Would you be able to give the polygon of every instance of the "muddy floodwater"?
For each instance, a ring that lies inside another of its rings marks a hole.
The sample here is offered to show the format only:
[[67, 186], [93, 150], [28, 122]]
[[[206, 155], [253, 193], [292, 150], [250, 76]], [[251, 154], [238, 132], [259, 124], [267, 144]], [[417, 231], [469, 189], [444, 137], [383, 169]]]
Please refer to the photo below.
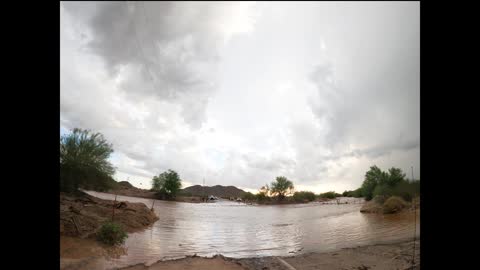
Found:
[[[308, 252], [321, 252], [337, 250], [346, 247], [392, 242], [412, 239], [414, 235], [414, 214], [410, 212], [392, 215], [363, 214], [359, 212], [361, 205], [352, 203], [336, 205], [323, 205], [319, 203], [299, 204], [293, 205], [257, 206], [227, 201], [220, 201], [213, 203], [185, 203], [161, 201], [155, 200], [154, 210], [160, 219], [144, 231], [130, 234], [125, 244], [126, 254], [106, 261], [107, 269], [142, 263], [149, 265], [159, 260], [183, 257], [187, 255], [210, 256], [217, 254], [235, 258], [262, 256], [285, 256]], [[122, 196], [117, 196], [118, 201], [144, 202], [150, 208], [153, 200]], [[104, 199], [114, 199], [114, 195], [95, 192], [87, 192], [92, 195]], [[419, 221], [417, 213], [416, 235], [420, 236]], [[342, 200], [352, 200], [352, 198], [342, 198]]]

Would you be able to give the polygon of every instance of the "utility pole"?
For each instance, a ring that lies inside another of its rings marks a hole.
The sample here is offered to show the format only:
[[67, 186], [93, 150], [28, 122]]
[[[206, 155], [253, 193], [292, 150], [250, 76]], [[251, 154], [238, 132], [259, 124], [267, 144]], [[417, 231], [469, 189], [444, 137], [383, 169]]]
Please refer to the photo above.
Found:
[[[413, 249], [412, 262], [412, 266], [415, 267], [415, 250], [416, 232], [416, 204], [415, 199], [416, 201], [415, 195], [417, 194], [414, 194], [413, 202], [414, 206], [414, 236]], [[413, 166], [411, 167], [412, 171], [412, 183], [414, 178], [413, 173]]]
[[115, 192], [115, 198], [112, 209], [112, 222], [114, 221], [115, 209], [116, 202], [117, 198], [117, 194]]

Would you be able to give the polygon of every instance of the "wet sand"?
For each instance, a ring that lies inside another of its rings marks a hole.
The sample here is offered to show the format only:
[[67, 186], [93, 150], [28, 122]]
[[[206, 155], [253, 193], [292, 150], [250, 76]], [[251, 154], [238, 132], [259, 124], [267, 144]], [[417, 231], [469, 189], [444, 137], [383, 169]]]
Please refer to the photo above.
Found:
[[417, 240], [415, 244], [415, 262], [416, 268], [412, 268], [413, 241], [388, 244], [364, 246], [363, 247], [347, 248], [338, 251], [323, 253], [309, 253], [288, 257], [264, 257], [237, 259], [229, 258], [218, 255], [212, 258], [192, 257], [169, 261], [160, 261], [149, 266], [141, 264], [120, 269], [129, 270], [142, 270], [146, 269], [151, 270], [176, 269], [197, 269], [201, 270], [206, 269], [218, 270], [222, 269], [226, 270], [245, 269], [263, 270], [270, 269], [327, 269], [335, 270], [358, 269], [362, 270], [367, 269], [371, 270], [376, 269], [394, 270], [395, 269], [420, 269], [420, 241]]

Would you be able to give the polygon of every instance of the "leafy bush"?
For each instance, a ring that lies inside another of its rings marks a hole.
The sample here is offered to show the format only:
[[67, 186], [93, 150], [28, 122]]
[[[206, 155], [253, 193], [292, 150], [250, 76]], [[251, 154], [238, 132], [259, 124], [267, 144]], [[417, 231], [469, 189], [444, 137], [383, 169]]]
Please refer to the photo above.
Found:
[[351, 197], [353, 197], [358, 198], [363, 197], [363, 190], [360, 188], [359, 188], [355, 190], [350, 193]]
[[265, 193], [263, 192], [259, 192], [259, 193], [255, 195], [256, 200], [259, 202], [261, 202], [270, 201], [270, 197]]
[[322, 198], [335, 199], [333, 198], [339, 197], [342, 195], [337, 193], [334, 192], [334, 191], [331, 191], [327, 192], [319, 194], [319, 197]]
[[293, 195], [293, 200], [298, 202], [309, 201], [314, 201], [315, 199], [315, 195], [313, 192], [305, 191], [301, 191], [299, 192], [295, 192]]
[[251, 192], [247, 192], [242, 195], [242, 199], [245, 201], [252, 201], [256, 200], [256, 196], [252, 193]]
[[348, 191], [344, 191], [342, 194], [342, 196], [347, 197], [353, 197], [358, 198], [362, 197], [362, 190], [361, 188], [357, 188], [359, 189]]
[[104, 224], [103, 224], [97, 234], [97, 239], [102, 242], [109, 245], [123, 244], [125, 240], [128, 236], [127, 234], [120, 225], [112, 222], [108, 222]]
[[420, 184], [418, 180], [416, 181], [403, 181], [398, 183], [394, 188], [393, 193], [392, 195], [399, 196], [403, 198], [405, 200], [409, 202], [412, 201], [412, 198], [420, 193]]

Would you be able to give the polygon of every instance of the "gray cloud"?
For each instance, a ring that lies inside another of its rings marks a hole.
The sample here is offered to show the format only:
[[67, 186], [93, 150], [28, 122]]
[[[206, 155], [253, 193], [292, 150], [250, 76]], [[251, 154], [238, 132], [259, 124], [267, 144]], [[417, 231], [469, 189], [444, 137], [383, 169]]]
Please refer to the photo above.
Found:
[[[411, 6], [405, 4], [396, 6], [364, 6], [346, 18], [347, 22], [361, 22], [366, 28], [358, 28], [347, 23], [348, 27], [337, 29], [345, 43], [331, 43], [330, 45], [344, 52], [352, 52], [349, 64], [357, 68], [347, 76], [334, 73], [335, 60], [319, 63], [311, 72], [309, 78], [316, 88], [316, 98], [310, 100], [310, 107], [319, 120], [329, 126], [325, 139], [332, 150], [340, 151], [348, 145], [354, 145], [352, 152], [377, 157], [391, 152], [396, 149], [408, 149], [419, 146], [419, 28], [418, 11], [412, 12]], [[372, 14], [382, 8], [383, 16], [371, 16], [365, 21], [365, 14]], [[345, 69], [342, 62], [338, 61], [337, 68]], [[400, 18], [406, 21], [400, 24]], [[335, 33], [330, 38], [334, 40]]]
[[250, 168], [254, 168], [262, 170], [273, 171], [284, 171], [289, 169], [290, 168], [295, 166], [295, 162], [296, 161], [285, 158], [278, 157], [274, 158], [268, 158], [256, 156], [255, 154], [250, 154], [252, 155], [244, 155], [243, 157], [246, 162], [246, 163]]
[[[86, 45], [87, 49], [102, 58], [111, 76], [119, 76], [122, 82], [119, 88], [135, 98], [158, 98], [162, 100], [169, 100], [182, 106], [181, 111], [185, 121], [197, 129], [205, 119], [205, 108], [208, 101], [208, 97], [214, 90], [214, 84], [208, 80], [210, 76], [205, 70], [211, 73], [215, 73], [215, 64], [218, 59], [218, 45], [224, 36], [213, 27], [215, 23], [210, 16], [215, 8], [213, 5], [202, 4], [196, 5], [186, 5], [180, 2], [91, 2], [87, 3], [64, 3], [63, 5], [75, 18], [86, 25], [90, 33], [89, 41]], [[193, 105], [192, 100], [196, 101]]]
[[413, 164], [418, 167], [419, 131], [419, 3], [301, 3], [256, 3], [253, 9], [245, 2], [134, 2], [62, 2], [61, 14], [61, 128], [89, 128], [103, 133], [114, 146], [115, 153], [112, 159], [121, 177], [142, 178], [144, 188], [151, 176], [168, 169], [177, 170], [185, 181], [199, 185], [205, 176], [208, 185], [223, 184], [255, 189], [283, 174], [297, 185], [316, 191], [352, 189], [359, 185], [366, 170], [373, 164], [406, 168]]

